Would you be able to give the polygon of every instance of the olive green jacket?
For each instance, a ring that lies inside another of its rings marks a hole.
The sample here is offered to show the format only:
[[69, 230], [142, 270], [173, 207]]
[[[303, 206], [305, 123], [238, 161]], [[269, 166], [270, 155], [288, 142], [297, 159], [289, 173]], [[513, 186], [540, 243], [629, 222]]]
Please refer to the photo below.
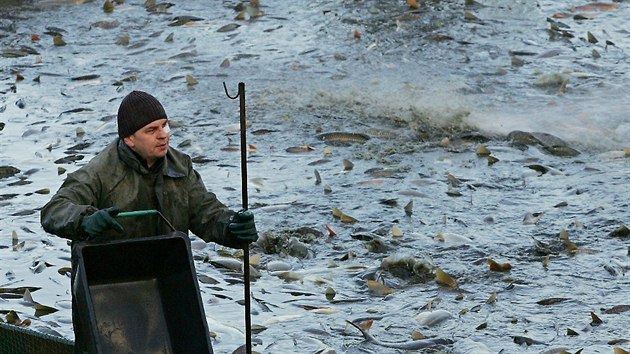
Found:
[[[123, 211], [132, 211], [150, 209], [157, 209], [171, 224], [176, 230], [186, 233], [191, 232], [208, 242], [215, 242], [228, 247], [243, 248], [242, 244], [228, 236], [227, 226], [230, 218], [234, 213], [218, 200], [215, 195], [207, 190], [199, 174], [193, 169], [191, 157], [169, 146], [166, 158], [160, 159], [150, 171], [139, 157], [120, 139], [115, 140], [85, 166], [68, 175], [61, 187], [41, 211], [41, 223], [45, 231], [75, 241], [84, 240], [87, 236], [80, 227], [83, 217], [102, 209], [114, 206]], [[152, 215], [132, 218], [117, 218], [125, 231], [121, 234], [113, 230], [108, 231], [98, 237], [99, 241], [160, 235], [173, 231], [157, 214]]]

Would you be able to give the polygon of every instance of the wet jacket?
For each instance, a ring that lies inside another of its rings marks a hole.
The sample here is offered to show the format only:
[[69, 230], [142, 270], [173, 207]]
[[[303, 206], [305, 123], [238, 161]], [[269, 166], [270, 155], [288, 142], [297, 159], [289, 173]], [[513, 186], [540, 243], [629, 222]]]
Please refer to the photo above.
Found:
[[[233, 212], [218, 200], [215, 195], [207, 190], [200, 176], [192, 167], [190, 156], [169, 147], [166, 157], [158, 160], [150, 170], [140, 157], [120, 139], [115, 140], [85, 166], [70, 174], [57, 192], [41, 211], [41, 223], [45, 231], [72, 240], [72, 314], [75, 337], [74, 353], [90, 353], [90, 315], [81, 310], [77, 303], [76, 279], [79, 255], [77, 245], [91, 242], [81, 228], [82, 218], [101, 209], [116, 206], [122, 211], [157, 209], [176, 230], [186, 233], [191, 232], [208, 242], [212, 241], [225, 246], [240, 248], [244, 246], [235, 239], [228, 237], [227, 225]], [[117, 219], [124, 228], [123, 234], [110, 230], [97, 237], [95, 242], [127, 238], [146, 237], [166, 234], [173, 231], [157, 214], [147, 216]]]
[[[131, 211], [153, 209], [160, 211], [176, 230], [186, 233], [191, 232], [208, 242], [212, 241], [228, 247], [243, 248], [235, 240], [228, 237], [227, 226], [230, 216], [235, 214], [218, 200], [215, 195], [207, 190], [199, 174], [193, 169], [191, 157], [169, 146], [167, 156], [159, 160], [149, 170], [139, 156], [134, 152], [120, 139], [116, 139], [82, 168], [68, 175], [65, 181], [57, 192], [41, 211], [41, 223], [45, 231], [75, 241], [83, 240], [87, 237], [80, 228], [82, 218], [99, 210], [114, 206], [123, 211]], [[109, 240], [125, 238], [144, 237], [169, 233], [171, 229], [157, 214], [147, 216], [117, 219], [125, 230], [123, 235], [111, 229], [100, 236], [98, 240]]]

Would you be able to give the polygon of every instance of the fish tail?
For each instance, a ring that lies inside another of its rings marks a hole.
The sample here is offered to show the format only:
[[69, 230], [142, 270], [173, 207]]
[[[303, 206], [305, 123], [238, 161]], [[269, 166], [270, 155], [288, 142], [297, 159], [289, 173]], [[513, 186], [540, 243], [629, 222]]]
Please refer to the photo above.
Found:
[[369, 341], [375, 341], [375, 340], [367, 331], [357, 324], [351, 321], [347, 320], [345, 321], [350, 324], [359, 330], [364, 338]]

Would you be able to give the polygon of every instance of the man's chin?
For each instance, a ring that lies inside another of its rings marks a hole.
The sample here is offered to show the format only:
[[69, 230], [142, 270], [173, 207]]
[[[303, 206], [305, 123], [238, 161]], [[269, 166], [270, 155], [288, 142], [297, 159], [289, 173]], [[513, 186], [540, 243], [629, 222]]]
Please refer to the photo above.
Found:
[[158, 159], [166, 156], [168, 152], [168, 149], [163, 150], [161, 149], [156, 149], [155, 153], [153, 154], [154, 158]]

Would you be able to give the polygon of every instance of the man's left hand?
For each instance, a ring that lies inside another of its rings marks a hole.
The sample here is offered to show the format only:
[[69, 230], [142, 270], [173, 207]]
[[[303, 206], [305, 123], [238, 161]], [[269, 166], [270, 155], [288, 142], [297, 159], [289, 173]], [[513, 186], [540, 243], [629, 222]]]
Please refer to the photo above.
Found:
[[255, 224], [254, 219], [254, 214], [249, 210], [243, 209], [238, 212], [232, 216], [229, 224], [228, 229], [231, 235], [237, 238], [238, 240], [250, 243], [254, 242], [258, 239], [258, 235]]

